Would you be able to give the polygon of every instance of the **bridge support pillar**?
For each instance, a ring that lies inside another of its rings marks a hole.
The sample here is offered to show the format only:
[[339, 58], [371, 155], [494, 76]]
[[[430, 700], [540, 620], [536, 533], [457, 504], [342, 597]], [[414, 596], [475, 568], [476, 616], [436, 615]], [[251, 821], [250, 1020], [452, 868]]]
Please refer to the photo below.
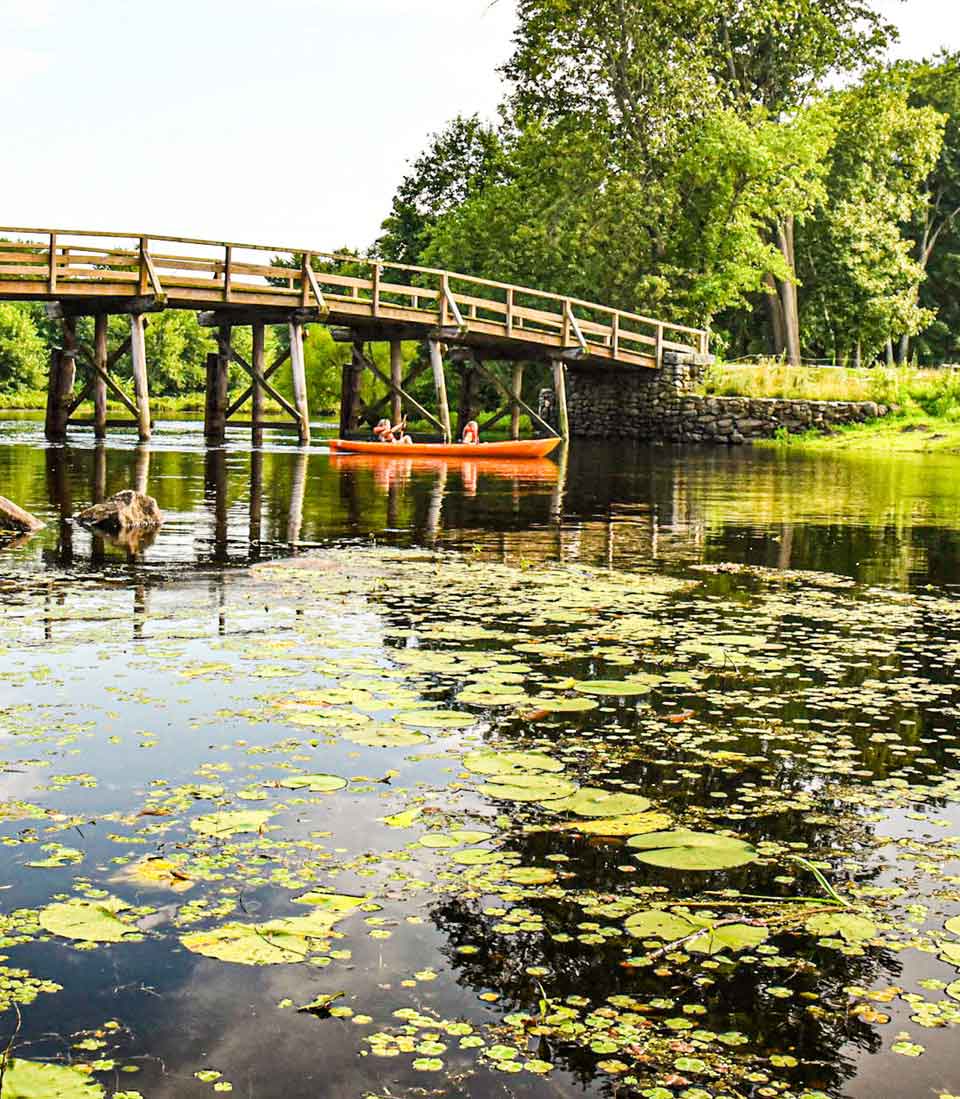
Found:
[[562, 438], [566, 440], [570, 438], [569, 420], [566, 393], [565, 363], [559, 359], [553, 359], [552, 364], [558, 429]]
[[106, 437], [107, 423], [107, 389], [106, 376], [108, 368], [108, 314], [98, 313], [95, 317], [93, 365], [95, 373], [93, 380], [94, 428], [95, 438], [101, 440]]
[[514, 441], [520, 438], [519, 428], [520, 424], [520, 406], [519, 402], [522, 397], [522, 385], [524, 370], [524, 363], [517, 362], [513, 364], [512, 386], [511, 391], [513, 399], [511, 410], [510, 436]]
[[391, 424], [399, 424], [402, 414], [402, 400], [399, 391], [402, 387], [403, 381], [402, 370], [403, 364], [401, 340], [395, 338], [390, 341], [390, 359], [391, 381], [394, 388], [391, 399]]
[[449, 443], [451, 439], [451, 422], [446, 387], [442, 353], [439, 340], [429, 339], [428, 344], [435, 389], [444, 442]]
[[67, 425], [75, 378], [75, 352], [62, 348], [54, 348], [51, 353], [45, 424], [45, 435], [48, 440], [61, 443], [66, 437]]
[[251, 363], [255, 376], [252, 388], [252, 427], [251, 440], [253, 448], [260, 448], [263, 444], [263, 432], [264, 390], [259, 380], [264, 374], [266, 369], [265, 354], [265, 325], [261, 322], [253, 322], [252, 327], [252, 346]]
[[218, 332], [218, 351], [207, 355], [206, 371], [205, 418], [204, 429], [205, 441], [208, 446], [221, 446], [225, 439], [227, 400], [229, 377], [228, 367], [230, 359], [232, 335], [230, 326], [221, 326]]
[[147, 442], [151, 436], [151, 421], [145, 341], [145, 319], [143, 313], [134, 313], [130, 315], [131, 337], [131, 350], [133, 381], [137, 410], [139, 439]]
[[291, 320], [289, 324], [289, 339], [294, 401], [298, 417], [299, 442], [301, 446], [309, 446], [311, 437], [304, 351], [304, 337], [303, 324], [298, 320]]
[[460, 373], [460, 397], [458, 406], [457, 427], [457, 440], [461, 439], [465, 425], [473, 418], [474, 388], [476, 376], [476, 371], [471, 362], [466, 362], [462, 367]]

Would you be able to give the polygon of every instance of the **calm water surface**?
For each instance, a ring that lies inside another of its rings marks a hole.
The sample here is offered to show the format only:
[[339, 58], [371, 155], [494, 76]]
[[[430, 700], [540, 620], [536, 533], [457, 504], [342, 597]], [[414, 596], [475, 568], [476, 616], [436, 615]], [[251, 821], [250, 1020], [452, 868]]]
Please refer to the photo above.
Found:
[[[205, 450], [199, 424], [161, 423], [149, 448], [117, 432], [103, 448], [81, 433], [65, 447], [47, 447], [34, 420], [0, 421], [0, 491], [47, 522], [46, 531], [0, 551], [0, 738], [6, 820], [0, 832], [0, 915], [37, 910], [68, 897], [120, 897], [144, 939], [83, 949], [19, 916], [7, 924], [8, 964], [63, 986], [0, 1016], [19, 1057], [89, 1066], [104, 1095], [138, 1089], [146, 1099], [213, 1094], [208, 1068], [246, 1097], [459, 1096], [941, 1096], [960, 1091], [953, 1019], [917, 1025], [907, 993], [940, 1002], [957, 969], [937, 957], [944, 918], [960, 914], [960, 867], [948, 842], [960, 829], [957, 803], [946, 786], [926, 801], [921, 791], [951, 780], [958, 762], [955, 676], [960, 646], [960, 456], [810, 456], [770, 450], [690, 450], [577, 443], [558, 463], [375, 462], [297, 449], [279, 432], [254, 452], [240, 431], [222, 449]], [[899, 890], [872, 946], [771, 936], [789, 963], [778, 970], [762, 952], [737, 965], [672, 959], [662, 971], [623, 963], [646, 946], [603, 931], [605, 917], [547, 891], [505, 896], [416, 844], [431, 813], [447, 828], [499, 828], [509, 865], [553, 867], [596, 904], [733, 889], [787, 899], [817, 890], [811, 876], [785, 867], [792, 846], [856, 890]], [[566, 774], [646, 796], [686, 826], [736, 829], [768, 856], [756, 866], [704, 876], [632, 865], [622, 845], [541, 831], [537, 808], [521, 804], [512, 828], [509, 805], [477, 790], [459, 762], [462, 749], [507, 740], [523, 749], [561, 746]], [[601, 698], [597, 710], [525, 721], [499, 703], [472, 704], [477, 728], [425, 727], [423, 745], [382, 747], [338, 734], [353, 718], [290, 725], [296, 692], [338, 689], [354, 694], [309, 704], [360, 707], [394, 730], [407, 705], [465, 709], [463, 683], [536, 697], [581, 681], [621, 679], [625, 671], [662, 677], [650, 696]], [[181, 936], [222, 925], [302, 916], [292, 898], [311, 888], [368, 896], [378, 904], [341, 922], [326, 964], [239, 965], [183, 948]], [[776, 1071], [737, 1070], [737, 1044], [690, 1067], [706, 1050], [683, 1033], [648, 1055], [649, 1072], [629, 1081], [642, 1056], [636, 1041], [594, 1046], [535, 1031], [545, 998], [589, 1011], [628, 995], [639, 1015], [686, 1012], [706, 1034], [738, 1033], [756, 1056], [797, 1058]], [[168, 519], [157, 538], [124, 543], [93, 537], [70, 519], [83, 506], [133, 484], [156, 496]], [[525, 1054], [553, 1070], [513, 1072], [443, 1030], [451, 1020], [516, 1044], [507, 1015], [535, 1016]], [[217, 811], [272, 810], [277, 832], [198, 841], [190, 821]], [[438, 1020], [436, 1033], [421, 1019], [417, 1047], [381, 1056], [368, 1037], [403, 1027], [402, 1008]], [[350, 788], [323, 796], [281, 784], [300, 771], [349, 777]], [[171, 859], [185, 875], [150, 884], [123, 876], [143, 856]], [[338, 993], [354, 1014], [322, 1019], [294, 1010], [317, 995]], [[880, 1020], [850, 1011], [862, 998], [850, 989], [879, 992]], [[415, 805], [425, 816], [393, 828], [382, 819]], [[290, 579], [316, 554], [327, 573], [304, 569], [303, 599]], [[383, 550], [453, 552], [450, 570], [423, 553], [376, 555]], [[448, 650], [457, 666], [431, 665], [416, 653]], [[907, 1039], [925, 1050], [916, 1057], [891, 1050]], [[700, 566], [760, 566], [774, 574]], [[413, 1065], [439, 1056], [444, 1068]]]

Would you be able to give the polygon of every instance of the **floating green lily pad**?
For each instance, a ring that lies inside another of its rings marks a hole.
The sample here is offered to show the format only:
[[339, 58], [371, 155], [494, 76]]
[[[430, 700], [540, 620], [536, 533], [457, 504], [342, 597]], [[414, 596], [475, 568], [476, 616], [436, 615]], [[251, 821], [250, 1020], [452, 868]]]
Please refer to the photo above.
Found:
[[576, 783], [546, 774], [508, 774], [498, 777], [497, 781], [484, 784], [478, 787], [480, 792], [496, 799], [534, 802], [553, 801], [568, 797], [576, 791], [577, 787]]
[[68, 901], [53, 903], [40, 910], [38, 917], [40, 925], [45, 930], [57, 936], [79, 941], [106, 943], [119, 943], [132, 934], [139, 934], [138, 929], [120, 920], [115, 914], [128, 906], [115, 897], [97, 901], [74, 898]]
[[347, 784], [347, 780], [335, 775], [319, 773], [313, 774], [290, 776], [282, 779], [279, 784], [288, 789], [306, 789], [313, 793], [330, 793], [345, 788]]
[[367, 747], [409, 747], [429, 742], [429, 738], [426, 734], [398, 727], [387, 726], [374, 729], [349, 730], [343, 733], [344, 738], [354, 743]]
[[236, 810], [202, 815], [191, 822], [191, 829], [199, 834], [217, 838], [246, 833], [258, 833], [273, 814], [271, 810]]
[[[672, 822], [669, 816], [661, 812], [651, 811], [604, 818], [598, 818], [568, 823], [560, 827], [589, 835], [610, 837], [631, 836], [660, 831], [668, 829]], [[557, 808], [559, 803], [551, 802], [549, 808]]]
[[474, 773], [492, 776], [508, 776], [548, 772], [559, 772], [563, 770], [562, 763], [542, 753], [511, 751], [500, 751], [492, 749], [482, 749], [467, 754], [463, 760], [464, 767]]
[[15, 1058], [7, 1062], [3, 1075], [3, 1085], [0, 1091], [0, 1099], [99, 1099], [105, 1094], [101, 1085], [87, 1075], [72, 1067], [31, 1061]]
[[552, 803], [549, 808], [563, 812], [570, 812], [587, 817], [614, 817], [645, 812], [651, 805], [650, 799], [637, 795], [620, 793], [593, 787], [582, 787], [569, 797]]
[[805, 927], [808, 932], [824, 937], [841, 938], [849, 944], [859, 944], [874, 937], [877, 933], [876, 924], [864, 917], [853, 914], [839, 913], [826, 913], [813, 916], [806, 921]]
[[620, 697], [638, 696], [649, 693], [651, 689], [649, 683], [627, 680], [590, 680], [575, 682], [573, 689], [579, 693], [590, 695]]
[[744, 841], [723, 835], [683, 830], [636, 835], [626, 842], [637, 851], [634, 857], [649, 865], [686, 871], [710, 871], [737, 867], [754, 861], [757, 856], [755, 849]]
[[698, 926], [684, 916], [655, 909], [649, 909], [634, 914], [626, 920], [624, 926], [627, 933], [639, 939], [655, 938], [670, 942], [681, 939], [696, 930]]
[[413, 710], [408, 712], [401, 712], [396, 715], [395, 721], [401, 724], [429, 728], [465, 728], [476, 723], [478, 719], [475, 715], [449, 710]]

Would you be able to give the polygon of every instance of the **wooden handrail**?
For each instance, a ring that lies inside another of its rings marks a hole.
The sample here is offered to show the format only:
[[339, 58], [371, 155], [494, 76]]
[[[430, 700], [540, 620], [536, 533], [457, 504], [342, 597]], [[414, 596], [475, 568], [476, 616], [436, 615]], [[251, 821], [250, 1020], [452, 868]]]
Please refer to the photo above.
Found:
[[[709, 346], [709, 331], [555, 293], [439, 269], [308, 249], [142, 233], [0, 226], [0, 234], [29, 239], [4, 242], [8, 255], [0, 255], [0, 283], [6, 275], [17, 281], [3, 286], [7, 297], [18, 297], [17, 284], [44, 281], [45, 296], [109, 296], [152, 293], [158, 301], [172, 300], [183, 309], [198, 301], [206, 309], [220, 301], [231, 305], [282, 306], [293, 296], [302, 307], [316, 307], [324, 318], [335, 304], [338, 317], [359, 316], [424, 323], [431, 312], [443, 329], [450, 317], [462, 336], [473, 330], [511, 340], [569, 347], [571, 336], [582, 355], [621, 362], [659, 363], [663, 349], [703, 353]], [[270, 263], [237, 262], [234, 251], [271, 252]], [[315, 269], [314, 261], [369, 271], [368, 277]], [[433, 286], [383, 280], [384, 271], [401, 272]], [[217, 255], [176, 254], [176, 245], [215, 249]], [[36, 280], [31, 269], [31, 248], [38, 254]], [[496, 290], [496, 297], [483, 297], [484, 290]], [[453, 289], [454, 284], [471, 288], [464, 292]], [[111, 242], [129, 241], [129, 249]]]

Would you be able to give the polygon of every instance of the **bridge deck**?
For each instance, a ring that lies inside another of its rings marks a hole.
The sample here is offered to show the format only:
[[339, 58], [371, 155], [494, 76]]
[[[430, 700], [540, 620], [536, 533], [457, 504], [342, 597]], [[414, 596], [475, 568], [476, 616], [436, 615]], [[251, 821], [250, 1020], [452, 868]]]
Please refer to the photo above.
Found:
[[213, 309], [222, 315], [269, 317], [300, 310], [303, 316], [363, 332], [367, 339], [440, 335], [448, 342], [487, 349], [492, 358], [517, 359], [560, 356], [598, 365], [656, 368], [665, 350], [706, 353], [708, 332], [576, 299], [451, 272], [308, 250], [173, 237], [52, 229], [0, 227], [0, 257], [0, 300], [54, 300], [79, 313], [160, 308]]

